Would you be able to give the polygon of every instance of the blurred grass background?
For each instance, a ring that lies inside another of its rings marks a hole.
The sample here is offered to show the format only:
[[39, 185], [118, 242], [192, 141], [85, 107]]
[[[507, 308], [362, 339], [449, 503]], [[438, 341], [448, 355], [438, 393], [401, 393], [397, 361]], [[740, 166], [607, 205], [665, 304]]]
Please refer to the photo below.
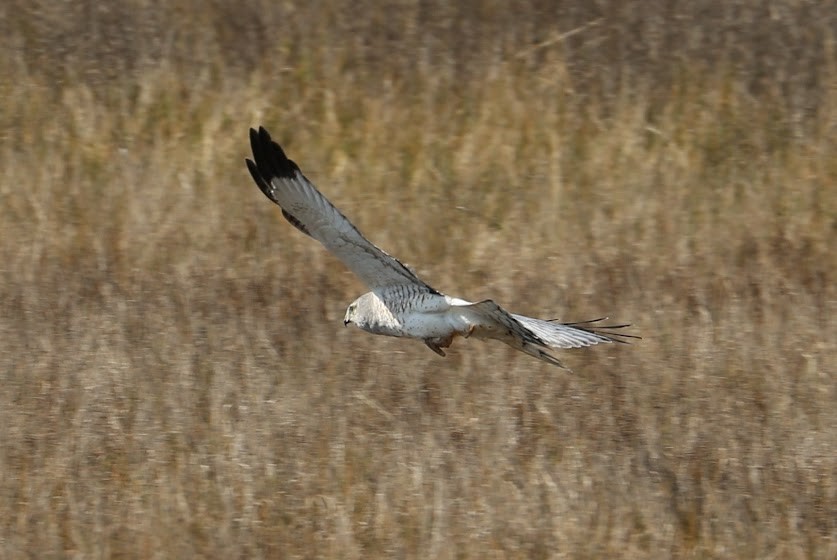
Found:
[[[837, 7], [834, 2], [674, 1], [531, 2], [514, 6], [492, 0], [315, 2], [27, 2], [9, 0], [0, 5], [0, 439], [0, 557], [283, 558], [834, 558], [837, 553], [837, 320]], [[472, 300], [491, 297], [512, 311], [570, 321], [606, 315], [633, 322], [641, 343], [561, 354], [573, 375], [496, 344], [462, 341], [442, 360], [418, 343], [370, 336], [339, 324], [346, 305], [366, 289], [329, 254], [286, 224], [246, 174], [247, 128], [264, 124], [323, 192], [375, 242], [415, 268], [434, 288]]]

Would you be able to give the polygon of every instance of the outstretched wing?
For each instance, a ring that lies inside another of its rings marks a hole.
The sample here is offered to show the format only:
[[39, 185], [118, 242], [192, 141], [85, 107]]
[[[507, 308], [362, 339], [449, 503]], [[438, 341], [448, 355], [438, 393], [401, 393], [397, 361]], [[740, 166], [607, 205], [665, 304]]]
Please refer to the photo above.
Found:
[[510, 346], [553, 365], [567, 369], [560, 360], [545, 351], [547, 349], [576, 348], [589, 346], [601, 343], [627, 342], [619, 338], [641, 338], [636, 336], [611, 331], [630, 326], [625, 324], [595, 327], [590, 325], [603, 319], [576, 323], [557, 323], [509, 313], [490, 299], [477, 303], [455, 302], [453, 307], [467, 326], [467, 333], [478, 338], [488, 338], [500, 340]]
[[409, 285], [418, 286], [432, 293], [439, 293], [422, 281], [402, 263], [367, 240], [351, 222], [328, 201], [302, 173], [296, 163], [288, 158], [280, 146], [272, 140], [268, 132], [261, 126], [258, 131], [250, 128], [250, 138], [254, 161], [246, 159], [247, 166], [255, 182], [267, 197], [281, 207], [283, 216], [299, 230], [320, 242], [373, 290], [398, 285]]
[[529, 329], [519, 321], [519, 317], [509, 313], [492, 300], [486, 300], [476, 303], [456, 306], [456, 312], [460, 314], [468, 326], [468, 335], [478, 338], [499, 340], [512, 347], [553, 365], [566, 369], [560, 360], [543, 350], [549, 346], [540, 336]]
[[614, 342], [625, 343], [621, 338], [632, 338], [637, 339], [641, 337], [624, 333], [612, 332], [612, 329], [618, 329], [629, 327], [629, 324], [594, 326], [591, 325], [605, 319], [598, 319], [575, 323], [561, 323], [512, 314], [515, 319], [544, 342], [548, 346], [552, 348], [580, 348], [602, 343], [610, 343]]

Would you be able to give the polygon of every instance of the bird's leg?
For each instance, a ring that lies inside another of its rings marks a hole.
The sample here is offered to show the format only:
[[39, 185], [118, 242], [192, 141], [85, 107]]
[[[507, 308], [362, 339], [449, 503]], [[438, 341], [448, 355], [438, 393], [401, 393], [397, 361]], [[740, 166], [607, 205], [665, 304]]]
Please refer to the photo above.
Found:
[[470, 325], [465, 333], [462, 334], [463, 337], [467, 339], [468, 338], [473, 334], [476, 328], [476, 326], [474, 325]]
[[439, 345], [433, 342], [429, 339], [424, 340], [424, 341], [426, 345], [427, 346], [436, 353], [441, 356], [444, 357], [446, 356], [445, 352], [443, 351]]
[[432, 350], [440, 356], [445, 357], [446, 355], [442, 348], [446, 348], [450, 347], [453, 339], [453, 334], [445, 337], [441, 337], [431, 338], [424, 339], [424, 343]]

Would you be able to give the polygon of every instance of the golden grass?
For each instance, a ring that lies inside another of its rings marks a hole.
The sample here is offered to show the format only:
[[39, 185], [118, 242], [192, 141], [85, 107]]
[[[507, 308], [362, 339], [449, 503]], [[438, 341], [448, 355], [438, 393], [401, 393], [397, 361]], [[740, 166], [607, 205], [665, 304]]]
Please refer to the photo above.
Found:
[[[675, 3], [673, 13], [654, 19], [654, 6], [595, 13], [582, 2], [557, 15], [525, 9], [510, 19], [502, 4], [473, 1], [456, 8], [395, 3], [389, 11], [340, 4], [292, 8], [253, 1], [234, 9], [222, 2], [180, 11], [136, 1], [105, 10], [7, 4], [0, 66], [0, 259], [0, 557], [435, 558], [834, 558], [837, 513], [837, 341], [837, 157], [833, 12], [788, 3], [769, 13], [744, 1], [717, 16]], [[244, 165], [248, 126], [266, 125], [306, 173], [372, 240], [411, 265], [438, 290], [472, 299], [491, 297], [515, 312], [577, 320], [606, 314], [633, 322], [641, 343], [560, 354], [576, 373], [568, 374], [494, 343], [460, 342], [442, 360], [417, 343], [373, 336], [339, 325], [345, 307], [364, 287], [322, 248], [290, 227], [253, 185]]]

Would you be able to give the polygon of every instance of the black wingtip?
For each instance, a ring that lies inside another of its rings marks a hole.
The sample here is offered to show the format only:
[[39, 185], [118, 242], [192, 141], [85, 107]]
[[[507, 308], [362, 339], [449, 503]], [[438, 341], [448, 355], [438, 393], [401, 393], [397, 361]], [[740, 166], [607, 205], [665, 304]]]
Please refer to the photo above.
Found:
[[281, 146], [273, 141], [269, 133], [264, 127], [260, 126], [258, 130], [250, 128], [250, 141], [255, 163], [259, 173], [265, 182], [269, 183], [272, 178], [291, 178], [300, 171], [296, 163], [288, 158]]
[[249, 159], [245, 160], [248, 169], [254, 181], [262, 192], [272, 201], [278, 204], [278, 202], [274, 196], [272, 187], [267, 182], [261, 174], [259, 169], [256, 163]]

